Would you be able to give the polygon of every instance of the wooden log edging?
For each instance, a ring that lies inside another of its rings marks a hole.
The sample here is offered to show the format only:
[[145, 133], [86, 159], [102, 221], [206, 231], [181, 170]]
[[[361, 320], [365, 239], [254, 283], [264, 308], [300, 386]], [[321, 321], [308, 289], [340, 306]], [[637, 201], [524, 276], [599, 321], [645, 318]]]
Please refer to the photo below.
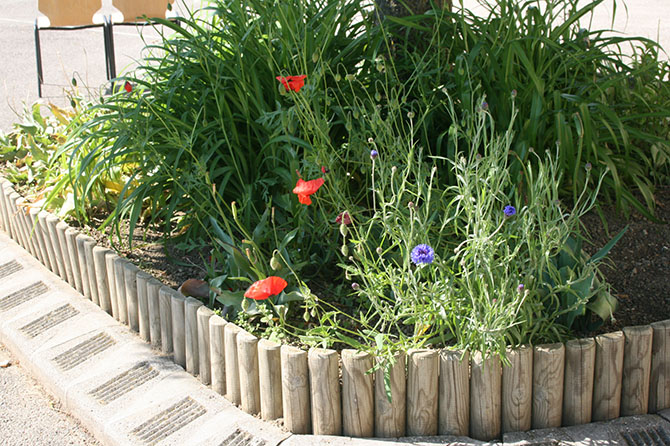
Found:
[[[479, 353], [424, 349], [397, 354], [393, 365], [371, 370], [378, 359], [364, 352], [318, 349], [304, 350], [259, 339], [207, 309], [201, 301], [181, 295], [110, 250], [97, 245], [95, 240], [25, 201], [6, 180], [0, 177], [0, 228], [28, 252], [84, 296], [136, 332], [143, 340], [173, 356], [174, 361], [244, 410], [268, 420], [284, 419], [284, 424], [291, 432], [366, 437], [398, 437], [408, 435], [469, 435], [480, 440], [495, 440], [503, 433], [542, 427], [566, 426], [632, 415], [640, 415], [670, 408], [670, 319], [562, 344], [524, 346], [507, 352], [508, 363], [502, 364], [498, 357], [484, 357]], [[390, 385], [391, 401], [386, 392]]]

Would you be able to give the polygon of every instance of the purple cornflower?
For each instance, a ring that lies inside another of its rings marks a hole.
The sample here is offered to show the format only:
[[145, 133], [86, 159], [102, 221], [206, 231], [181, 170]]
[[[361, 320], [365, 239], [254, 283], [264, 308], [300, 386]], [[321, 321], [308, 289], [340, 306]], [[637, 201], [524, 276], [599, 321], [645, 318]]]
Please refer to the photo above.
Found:
[[434, 251], [429, 245], [425, 244], [420, 244], [415, 246], [411, 252], [411, 261], [417, 265], [424, 264], [431, 264], [434, 260]]
[[523, 293], [524, 289], [525, 288], [523, 283], [522, 283], [517, 286], [517, 290], [519, 293], [519, 294]]
[[378, 151], [374, 149], [373, 148], [370, 152], [370, 157], [373, 161], [374, 160], [378, 157]]
[[516, 209], [515, 207], [511, 205], [506, 205], [503, 210], [504, 214], [506, 217], [510, 217], [516, 214]]

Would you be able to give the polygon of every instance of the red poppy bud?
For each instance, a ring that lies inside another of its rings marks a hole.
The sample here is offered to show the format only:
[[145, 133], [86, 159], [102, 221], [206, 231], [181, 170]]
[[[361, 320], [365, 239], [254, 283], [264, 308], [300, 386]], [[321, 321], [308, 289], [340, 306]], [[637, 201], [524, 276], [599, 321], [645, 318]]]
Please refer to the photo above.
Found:
[[126, 92], [131, 93], [133, 89], [133, 88], [132, 84], [128, 81], [126, 81], [124, 85], [124, 88]]

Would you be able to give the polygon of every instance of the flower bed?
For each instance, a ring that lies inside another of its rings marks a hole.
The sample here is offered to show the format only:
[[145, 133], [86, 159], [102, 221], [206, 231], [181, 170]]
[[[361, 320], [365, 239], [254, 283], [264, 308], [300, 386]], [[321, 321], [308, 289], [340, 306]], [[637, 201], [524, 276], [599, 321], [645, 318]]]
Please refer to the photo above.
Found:
[[651, 413], [670, 407], [670, 320], [588, 338], [546, 345], [526, 346], [506, 352], [510, 364], [502, 365], [499, 357], [459, 351], [421, 349], [398, 353], [393, 367], [367, 374], [376, 360], [370, 354], [347, 349], [341, 351], [314, 348], [308, 351], [259, 339], [213, 313], [198, 300], [186, 296], [162, 284], [110, 250], [96, 246], [96, 242], [47, 213], [30, 207], [3, 178], [0, 199], [0, 223], [3, 230], [57, 275], [155, 347], [173, 356], [175, 362], [249, 413], [260, 414], [265, 421], [283, 418], [285, 427], [292, 432], [363, 437], [392, 437], [422, 435], [467, 435], [480, 440], [498, 439], [502, 433], [607, 420], [622, 416]]

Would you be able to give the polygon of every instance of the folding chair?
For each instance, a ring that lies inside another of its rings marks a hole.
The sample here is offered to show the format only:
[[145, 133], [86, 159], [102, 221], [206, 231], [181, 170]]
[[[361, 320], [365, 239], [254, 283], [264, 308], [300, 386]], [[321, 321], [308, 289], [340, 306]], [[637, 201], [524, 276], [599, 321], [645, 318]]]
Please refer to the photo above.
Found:
[[105, 24], [97, 24], [93, 22], [93, 17], [96, 12], [102, 8], [102, 0], [38, 0], [38, 10], [44, 14], [49, 20], [50, 24], [46, 27], [40, 27], [38, 20], [36, 18], [34, 30], [37, 69], [38, 91], [38, 96], [42, 98], [42, 86], [44, 82], [40, 40], [40, 32], [47, 30], [76, 30], [99, 27], [103, 27], [104, 40], [105, 44], [105, 60], [108, 80], [111, 79], [111, 74], [109, 60], [109, 46], [111, 42], [108, 38], [108, 34], [109, 30]]
[[112, 0], [112, 5], [120, 11], [123, 15], [123, 21], [114, 23], [111, 17], [105, 17], [105, 24], [107, 28], [106, 48], [109, 48], [107, 55], [109, 71], [111, 78], [116, 77], [115, 56], [113, 34], [113, 26], [144, 26], [151, 23], [145, 20], [144, 15], [148, 18], [167, 18], [167, 12], [168, 4], [173, 4], [175, 0], [145, 0], [141, 1], [135, 0]]

